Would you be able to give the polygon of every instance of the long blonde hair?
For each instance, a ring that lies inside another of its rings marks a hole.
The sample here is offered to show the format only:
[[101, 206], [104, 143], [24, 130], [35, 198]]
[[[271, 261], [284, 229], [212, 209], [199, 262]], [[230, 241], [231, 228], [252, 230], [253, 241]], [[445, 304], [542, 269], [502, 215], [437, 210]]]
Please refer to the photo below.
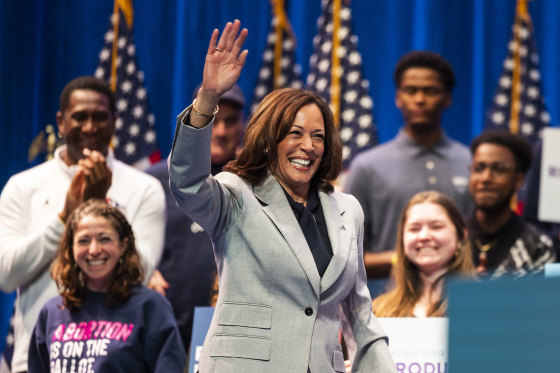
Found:
[[[399, 220], [396, 248], [397, 261], [392, 270], [389, 291], [375, 298], [373, 302], [373, 309], [376, 316], [381, 317], [412, 317], [414, 308], [424, 291], [418, 268], [412, 263], [404, 253], [404, 242], [403, 238], [404, 228], [410, 208], [415, 205], [426, 202], [437, 204], [443, 208], [455, 228], [460, 245], [450, 263], [448, 272], [437, 280], [436, 284], [450, 274], [466, 277], [475, 277], [475, 272], [470, 243], [466, 236], [466, 224], [460, 212], [452, 200], [442, 193], [432, 190], [417, 193], [409, 200], [404, 209]], [[446, 299], [443, 297], [431, 304], [427, 311], [427, 316], [434, 317], [445, 316], [447, 306]]]

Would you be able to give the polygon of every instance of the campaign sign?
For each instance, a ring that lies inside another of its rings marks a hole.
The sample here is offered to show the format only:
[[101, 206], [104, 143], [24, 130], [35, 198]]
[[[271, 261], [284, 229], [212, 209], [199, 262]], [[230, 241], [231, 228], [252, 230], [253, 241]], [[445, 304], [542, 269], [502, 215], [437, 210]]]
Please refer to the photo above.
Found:
[[195, 307], [191, 339], [191, 343], [189, 357], [189, 366], [188, 373], [196, 373], [198, 370], [198, 364], [200, 359], [202, 348], [206, 334], [210, 326], [214, 310], [214, 307]]
[[543, 128], [543, 136], [542, 159], [540, 174], [540, 181], [539, 204], [538, 217], [540, 221], [553, 222], [560, 222], [560, 147], [557, 145], [560, 144], [560, 128]]
[[[448, 318], [378, 318], [389, 338], [389, 347], [399, 373], [447, 373], [447, 344]], [[188, 373], [197, 373], [203, 342], [211, 322], [214, 307], [196, 307], [194, 315]]]
[[397, 372], [402, 373], [448, 373], [448, 318], [441, 318], [431, 317], [429, 318], [378, 318], [389, 338], [389, 348], [396, 365]]

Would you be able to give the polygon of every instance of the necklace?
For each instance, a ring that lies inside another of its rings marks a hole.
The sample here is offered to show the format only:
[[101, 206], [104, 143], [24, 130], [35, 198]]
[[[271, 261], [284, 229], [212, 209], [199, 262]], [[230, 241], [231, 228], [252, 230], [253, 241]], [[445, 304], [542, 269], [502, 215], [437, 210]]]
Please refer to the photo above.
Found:
[[488, 263], [487, 252], [493, 247], [496, 242], [496, 240], [494, 240], [488, 243], [484, 244], [482, 244], [480, 240], [476, 238], [475, 243], [479, 251], [479, 264], [476, 269], [477, 274], [486, 274], [487, 269], [488, 267]]

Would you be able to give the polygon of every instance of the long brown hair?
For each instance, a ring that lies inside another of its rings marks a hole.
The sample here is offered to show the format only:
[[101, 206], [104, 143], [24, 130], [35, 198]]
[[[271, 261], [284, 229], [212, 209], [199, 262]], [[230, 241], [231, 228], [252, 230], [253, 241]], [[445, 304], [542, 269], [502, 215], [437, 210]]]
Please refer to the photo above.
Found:
[[263, 182], [269, 172], [276, 164], [278, 155], [277, 146], [288, 134], [298, 111], [306, 105], [315, 104], [321, 112], [325, 126], [324, 153], [320, 164], [311, 182], [313, 186], [326, 192], [330, 192], [334, 190], [332, 183], [337, 179], [342, 167], [342, 147], [340, 138], [334, 124], [332, 112], [322, 98], [312, 91], [292, 88], [285, 88], [273, 91], [263, 99], [249, 121], [245, 132], [243, 149], [238, 159], [230, 162], [225, 166], [223, 170], [234, 173], [246, 180], [252, 185], [258, 185]]
[[126, 238], [128, 242], [119, 262], [116, 267], [113, 278], [106, 291], [106, 301], [108, 306], [112, 307], [124, 301], [129, 297], [133, 287], [142, 281], [143, 273], [140, 263], [140, 258], [136, 250], [132, 229], [125, 217], [118, 209], [100, 200], [90, 199], [75, 210], [69, 218], [55, 259], [51, 269], [51, 275], [57, 284], [58, 289], [63, 299], [63, 303], [66, 308], [73, 310], [81, 307], [84, 298], [86, 287], [84, 276], [74, 259], [73, 249], [74, 235], [82, 218], [86, 216], [93, 216], [106, 218], [118, 234], [121, 244]]
[[[404, 226], [408, 217], [408, 212], [412, 206], [426, 202], [434, 203], [442, 207], [455, 228], [460, 245], [452, 259], [447, 273], [438, 279], [436, 283], [443, 280], [444, 276], [453, 275], [468, 277], [475, 277], [475, 272], [470, 243], [466, 236], [466, 224], [459, 210], [450, 198], [442, 193], [432, 190], [417, 193], [409, 200], [404, 209], [399, 220], [396, 248], [397, 261], [392, 270], [390, 283], [388, 292], [374, 299], [373, 309], [377, 317], [413, 317], [413, 310], [416, 303], [420, 298], [423, 292], [423, 284], [418, 269], [408, 258], [404, 253]], [[444, 316], [446, 312], [446, 299], [441, 299], [431, 304], [426, 315], [433, 317]]]

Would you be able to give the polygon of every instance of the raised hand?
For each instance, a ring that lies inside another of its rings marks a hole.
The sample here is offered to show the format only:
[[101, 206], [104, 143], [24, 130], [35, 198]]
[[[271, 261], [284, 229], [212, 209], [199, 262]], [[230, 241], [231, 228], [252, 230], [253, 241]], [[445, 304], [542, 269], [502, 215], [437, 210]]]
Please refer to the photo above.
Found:
[[213, 92], [219, 96], [228, 90], [235, 84], [239, 77], [247, 56], [248, 50], [241, 51], [243, 45], [248, 33], [247, 29], [244, 29], [239, 32], [241, 24], [239, 20], [235, 20], [233, 23], [229, 22], [226, 25], [218, 42], [219, 31], [215, 29], [212, 34], [206, 57], [203, 75], [203, 82], [202, 87], [208, 92]]
[[190, 124], [196, 127], [204, 127], [210, 120], [210, 116], [214, 111], [222, 94], [227, 91], [235, 84], [239, 77], [246, 60], [248, 50], [241, 50], [248, 33], [247, 28], [240, 31], [240, 21], [236, 20], [232, 23], [228, 21], [218, 41], [219, 32], [216, 28], [212, 34], [205, 61], [202, 86], [198, 93], [195, 106], [198, 112], [206, 114], [205, 116], [196, 115], [191, 117]]

